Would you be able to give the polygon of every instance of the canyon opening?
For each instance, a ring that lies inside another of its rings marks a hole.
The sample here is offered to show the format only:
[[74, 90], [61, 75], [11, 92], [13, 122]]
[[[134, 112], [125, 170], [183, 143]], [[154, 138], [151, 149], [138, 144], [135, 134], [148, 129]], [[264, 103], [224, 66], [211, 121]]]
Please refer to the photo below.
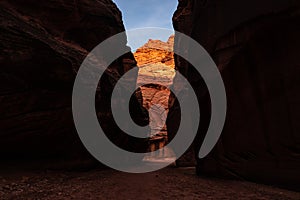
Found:
[[[150, 156], [146, 156], [144, 159], [145, 162], [161, 162], [173, 160], [175, 165], [176, 157], [172, 149], [164, 148], [171, 138], [168, 134], [166, 123], [170, 104], [175, 100], [171, 94], [169, 87], [172, 85], [175, 74], [174, 47], [174, 33], [172, 25], [172, 16], [177, 6], [177, 1], [169, 1], [161, 3], [136, 1], [131, 4], [116, 0], [117, 5], [121, 9], [124, 23], [126, 29], [146, 29], [138, 34], [128, 35], [128, 45], [132, 50], [139, 69], [138, 71], [137, 84], [139, 87], [135, 94], [140, 104], [148, 113], [149, 126], [150, 130], [148, 134], [147, 145], [147, 151], [154, 153]], [[157, 31], [148, 27], [160, 27], [168, 30]], [[140, 14], [134, 12], [134, 8], [139, 8]], [[190, 164], [194, 166], [194, 158]]]

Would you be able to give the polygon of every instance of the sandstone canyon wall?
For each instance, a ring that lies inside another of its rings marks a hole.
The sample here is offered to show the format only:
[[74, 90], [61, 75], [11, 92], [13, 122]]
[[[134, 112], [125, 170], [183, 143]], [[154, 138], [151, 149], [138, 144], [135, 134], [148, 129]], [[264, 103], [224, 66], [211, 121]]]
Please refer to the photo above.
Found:
[[[167, 87], [172, 85], [175, 72], [174, 68], [175, 66], [173, 54], [174, 38], [172, 34], [166, 42], [151, 39], [145, 44], [142, 47], [138, 48], [134, 54], [139, 69], [137, 81], [137, 85], [140, 86], [139, 90], [142, 106], [149, 111], [149, 126], [151, 131], [149, 135], [148, 145], [149, 145], [148, 151], [155, 151], [168, 143], [168, 138], [165, 123], [165, 121], [169, 107], [169, 101], [170, 91]], [[150, 161], [169, 158], [175, 155], [165, 150], [158, 153], [153, 152], [150, 156], [144, 158], [144, 160]]]
[[162, 63], [172, 68], [176, 67], [175, 66], [173, 53], [174, 39], [174, 35], [171, 35], [167, 41], [165, 42], [158, 40], [149, 39], [149, 41], [141, 47], [137, 49], [135, 53], [134, 54], [135, 59], [137, 62], [138, 66], [143, 66], [147, 64], [160, 63]]
[[[228, 1], [210, 0], [205, 1], [197, 0], [179, 0], [179, 6], [173, 17], [174, 28], [178, 31], [187, 34], [196, 40], [210, 53], [220, 70], [225, 84], [228, 101], [228, 107], [226, 123], [220, 139], [212, 152], [205, 159], [197, 160], [197, 171], [199, 175], [208, 175], [235, 178], [268, 183], [279, 184], [300, 189], [300, 127], [298, 121], [300, 117], [300, 67], [299, 62], [300, 42], [299, 38], [300, 32], [300, 18], [299, 1], [269, 0], [258, 1], [248, 0], [243, 1], [233, 0]], [[210, 112], [210, 103], [206, 87], [201, 78], [189, 64], [182, 59], [176, 56], [176, 68], [187, 76], [196, 91], [201, 105], [201, 121], [195, 147], [198, 152], [209, 122]], [[168, 130], [176, 130], [176, 123], [178, 119], [177, 104], [170, 110]], [[175, 37], [175, 47], [191, 51], [187, 44], [181, 44], [181, 38]]]
[[[78, 69], [86, 55], [97, 45], [107, 38], [124, 30], [121, 14], [115, 4], [110, 0], [91, 1], [87, 0], [72, 1], [64, 0], [44, 1], [30, 0], [26, 1], [20, 0], [0, 1], [0, 3], [0, 87], [0, 152], [1, 162], [17, 159], [30, 160], [54, 159], [73, 162], [77, 160], [79, 165], [84, 165], [84, 158], [91, 159], [81, 143], [74, 127], [71, 107], [73, 83]], [[96, 97], [98, 116], [103, 119], [103, 128], [116, 144], [135, 149], [134, 145], [128, 146], [131, 138], [119, 136], [120, 130], [115, 128], [110, 111], [110, 105], [109, 96], [117, 77], [121, 75], [136, 64], [132, 54], [128, 53], [115, 61], [100, 82], [101, 89]], [[143, 113], [134, 119], [144, 124], [147, 116]], [[132, 103], [135, 114], [141, 111], [134, 97]], [[127, 48], [125, 37], [120, 44], [120, 48]], [[58, 168], [57, 160], [53, 165]]]
[[[135, 58], [139, 67], [139, 71], [137, 81], [137, 85], [144, 85], [140, 87], [141, 91], [141, 95], [143, 99], [143, 106], [149, 111], [150, 107], [156, 104], [161, 104], [164, 110], [168, 110], [168, 101], [170, 93], [169, 89], [162, 85], [168, 86], [172, 85], [175, 72], [174, 68], [175, 66], [173, 54], [174, 37], [173, 35], [165, 42], [159, 40], [155, 40], [149, 39], [149, 41], [141, 47], [137, 49], [134, 55]], [[152, 121], [150, 121], [150, 128], [154, 131], [158, 128], [160, 123], [161, 127], [164, 123], [159, 109], [154, 109], [154, 116], [152, 117]]]

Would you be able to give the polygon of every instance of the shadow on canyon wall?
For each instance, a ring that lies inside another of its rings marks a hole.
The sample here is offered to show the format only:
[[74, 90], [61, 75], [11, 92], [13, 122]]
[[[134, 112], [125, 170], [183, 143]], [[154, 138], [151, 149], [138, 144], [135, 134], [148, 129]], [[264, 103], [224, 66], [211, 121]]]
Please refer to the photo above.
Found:
[[[300, 81], [299, 77], [300, 67], [298, 59], [300, 47], [300, 28], [299, 1], [235, 1], [223, 2], [216, 0], [201, 1], [191, 0], [181, 0], [173, 18], [173, 22], [175, 30], [185, 33], [200, 43], [210, 53], [217, 65], [223, 77], [227, 94], [228, 105], [226, 123], [220, 139], [212, 152], [204, 160], [197, 159], [197, 174], [232, 178], [284, 185], [300, 189], [300, 139], [299, 135], [300, 127], [298, 121], [300, 117]], [[184, 60], [176, 55], [175, 60], [177, 69], [187, 77], [196, 91], [201, 105], [201, 120], [197, 138], [194, 143], [196, 152], [198, 152], [208, 127], [210, 116], [210, 100], [206, 87], [200, 75]], [[170, 112], [168, 130], [177, 129], [176, 125], [178, 105], [174, 105]], [[175, 36], [175, 47], [190, 51], [188, 44], [181, 44], [181, 38]]]

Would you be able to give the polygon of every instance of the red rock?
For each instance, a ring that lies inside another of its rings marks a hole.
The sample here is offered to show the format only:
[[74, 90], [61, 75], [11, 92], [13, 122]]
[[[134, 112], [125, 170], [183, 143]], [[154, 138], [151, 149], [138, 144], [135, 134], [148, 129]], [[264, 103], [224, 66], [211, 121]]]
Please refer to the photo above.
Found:
[[174, 35], [171, 35], [167, 42], [164, 42], [159, 40], [155, 40], [149, 39], [149, 40], [146, 44], [139, 48], [138, 48], [134, 54], [136, 60], [138, 64], [138, 66], [142, 66], [146, 64], [157, 63], [164, 63], [164, 64], [173, 68], [175, 67], [174, 59], [173, 54], [174, 39]]
[[[162, 108], [168, 112], [168, 102], [170, 94], [170, 90], [165, 87], [172, 85], [175, 73], [174, 66], [175, 67], [173, 53], [174, 37], [172, 34], [166, 43], [159, 40], [154, 40], [150, 39], [146, 44], [139, 48], [137, 50], [134, 54], [136, 60], [139, 67], [139, 72], [137, 82], [138, 85], [145, 85], [141, 87], [143, 106], [148, 110], [153, 106], [157, 104], [162, 106]], [[150, 114], [150, 120], [151, 136], [155, 135], [165, 123], [165, 118], [159, 109], [154, 109]], [[165, 131], [165, 128], [162, 130]]]

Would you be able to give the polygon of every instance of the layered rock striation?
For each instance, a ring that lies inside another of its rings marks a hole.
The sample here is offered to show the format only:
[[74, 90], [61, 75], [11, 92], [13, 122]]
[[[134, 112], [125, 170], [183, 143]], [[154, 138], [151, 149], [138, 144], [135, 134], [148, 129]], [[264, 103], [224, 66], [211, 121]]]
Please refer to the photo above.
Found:
[[167, 41], [165, 42], [158, 40], [149, 39], [149, 41], [145, 44], [142, 47], [138, 48], [134, 54], [134, 56], [137, 62], [140, 67], [145, 65], [148, 64], [158, 63], [162, 63], [173, 68], [175, 67], [173, 52], [174, 40], [174, 35], [171, 35]]
[[166, 117], [162, 111], [165, 110], [167, 114], [169, 108], [168, 103], [170, 94], [170, 90], [166, 88], [172, 85], [175, 72], [174, 68], [175, 66], [173, 54], [174, 36], [173, 34], [169, 39], [165, 42], [158, 40], [154, 40], [150, 39], [146, 44], [136, 50], [134, 56], [136, 60], [139, 67], [139, 71], [138, 75], [137, 84], [140, 85], [143, 103], [143, 105], [148, 111], [152, 106], [153, 112], [149, 113], [150, 120], [151, 136], [155, 136], [157, 132], [164, 134], [166, 130], [165, 126], [161, 132], [160, 127], [164, 126]]

